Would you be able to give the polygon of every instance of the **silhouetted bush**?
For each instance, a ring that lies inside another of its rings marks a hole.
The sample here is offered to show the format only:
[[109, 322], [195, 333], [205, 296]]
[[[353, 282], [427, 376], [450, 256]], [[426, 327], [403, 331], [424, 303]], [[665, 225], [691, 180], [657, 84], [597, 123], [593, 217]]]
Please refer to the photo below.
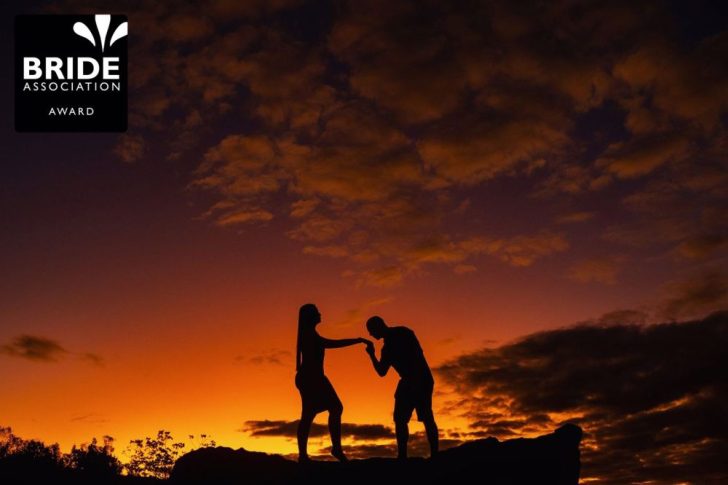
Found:
[[152, 477], [164, 479], [168, 477], [185, 444], [181, 442], [174, 442], [174, 439], [169, 431], [159, 430], [156, 438], [147, 437], [143, 439], [139, 439], [130, 441], [131, 457], [129, 463], [125, 465], [127, 472], [131, 475], [143, 477]]
[[9, 427], [0, 427], [0, 459], [2, 459], [13, 453], [21, 445], [23, 440], [12, 433], [12, 429]]
[[0, 427], [0, 483], [32, 483], [45, 482], [54, 479], [63, 473], [62, 455], [58, 444], [46, 445], [38, 440], [25, 440], [13, 434], [12, 429], [8, 427]]
[[122, 468], [120, 461], [113, 455], [113, 437], [104, 436], [102, 445], [94, 438], [91, 443], [73, 447], [70, 453], [62, 455], [58, 444], [46, 445], [38, 440], [25, 440], [15, 435], [10, 427], [0, 427], [0, 483], [18, 484], [53, 483], [113, 483], [120, 475]]
[[74, 445], [70, 453], [64, 456], [64, 464], [70, 468], [92, 477], [101, 478], [119, 475], [123, 467], [119, 460], [113, 456], [113, 438], [110, 436], [103, 436], [103, 445], [99, 445], [95, 437], [90, 444], [84, 444], [79, 447]]
[[[46, 445], [38, 440], [25, 440], [14, 434], [11, 427], [0, 427], [0, 485], [18, 485], [44, 483], [59, 485], [69, 483], [76, 485], [85, 484], [107, 484], [122, 483], [126, 484], [155, 483], [157, 479], [167, 479], [176, 460], [187, 445], [196, 448], [214, 447], [216, 443], [205, 434], [188, 436], [188, 443], [176, 442], [169, 431], [160, 430], [155, 437], [130, 441], [131, 458], [129, 463], [124, 466], [114, 454], [114, 439], [110, 436], [104, 436], [101, 444], [95, 437], [88, 444], [74, 445], [69, 453], [62, 455], [58, 444]], [[125, 471], [128, 476], [121, 475]]]
[[[176, 442], [169, 431], [159, 430], [155, 438], [148, 437], [131, 441], [128, 450], [131, 455], [131, 460], [123, 467], [129, 475], [140, 477], [152, 477], [162, 479], [168, 478], [177, 459], [181, 454], [186, 445], [182, 442]], [[194, 435], [187, 435], [194, 449], [216, 446], [216, 442], [205, 434], [200, 434], [197, 443]]]

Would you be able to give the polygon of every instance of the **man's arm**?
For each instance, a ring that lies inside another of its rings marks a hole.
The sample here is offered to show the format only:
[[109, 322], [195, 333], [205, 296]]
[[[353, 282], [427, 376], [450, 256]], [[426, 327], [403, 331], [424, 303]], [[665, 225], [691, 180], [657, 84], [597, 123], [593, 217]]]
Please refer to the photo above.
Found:
[[374, 346], [372, 342], [367, 342], [366, 346], [366, 350], [378, 375], [384, 377], [387, 373], [391, 365], [391, 364], [384, 354], [382, 356], [381, 361], [376, 358]]

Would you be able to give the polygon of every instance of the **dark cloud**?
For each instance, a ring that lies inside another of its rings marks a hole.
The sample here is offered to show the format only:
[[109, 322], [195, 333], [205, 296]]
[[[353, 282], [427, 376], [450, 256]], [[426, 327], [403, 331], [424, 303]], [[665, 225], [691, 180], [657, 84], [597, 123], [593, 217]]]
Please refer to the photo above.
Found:
[[[243, 426], [239, 431], [255, 436], [281, 436], [291, 438], [297, 435], [298, 420], [294, 421], [272, 420], [265, 420], [257, 421], [253, 420], [251, 421], [246, 421]], [[328, 433], [326, 426], [318, 423], [312, 423], [310, 434], [311, 437], [323, 436]]]
[[[292, 238], [302, 241], [305, 254], [348, 259], [357, 264], [350, 272], [360, 284], [392, 285], [432, 264], [449, 264], [461, 273], [474, 269], [473, 260], [489, 251], [464, 252], [463, 246], [471, 238], [490, 239], [488, 234], [457, 235], [443, 229], [457, 223], [457, 192], [506, 176], [546, 175], [542, 189], [553, 193], [594, 191], [638, 179], [686, 180], [672, 187], [675, 211], [641, 212], [632, 225], [613, 225], [606, 235], [623, 234], [626, 239], [643, 236], [680, 246], [682, 254], [720, 250], [721, 221], [710, 225], [689, 223], [688, 210], [680, 208], [696, 188], [688, 182], [725, 164], [720, 141], [725, 131], [720, 121], [728, 100], [723, 89], [727, 70], [710, 67], [712, 58], [727, 47], [722, 36], [697, 45], [692, 53], [683, 52], [671, 41], [670, 14], [655, 2], [637, 6], [622, 1], [583, 9], [566, 2], [511, 4], [505, 2], [471, 3], [460, 6], [431, 3], [351, 2], [333, 18], [325, 43], [281, 49], [275, 55], [266, 47], [251, 55], [229, 59], [247, 66], [233, 82], [248, 86], [255, 96], [261, 121], [267, 126], [265, 159], [245, 149], [208, 162], [229, 139], [207, 152], [200, 179], [193, 183], [223, 197], [214, 206], [213, 218], [219, 225], [265, 222], [282, 214], [271, 209], [270, 198], [284, 193], [291, 196]], [[581, 117], [603, 108], [607, 102], [619, 108], [621, 116], [604, 142], [574, 136]], [[616, 282], [617, 264], [600, 257], [572, 269], [571, 276], [580, 281]], [[654, 188], [637, 185], [623, 201], [630, 210]], [[345, 66], [343, 83], [332, 82], [328, 56]], [[593, 212], [574, 210], [557, 222], [588, 222]], [[499, 259], [522, 267], [535, 258], [498, 255]], [[263, 34], [263, 45], [278, 45], [287, 33]], [[306, 96], [283, 80], [294, 77], [306, 90]], [[716, 192], [710, 204], [703, 200], [689, 204], [694, 209], [715, 205]], [[258, 134], [235, 135], [253, 144]], [[438, 241], [422, 235], [444, 234]], [[513, 237], [532, 238], [532, 233]]]
[[534, 334], [504, 346], [463, 355], [438, 367], [437, 374], [462, 398], [446, 411], [469, 417], [476, 437], [491, 434], [505, 437], [543, 432], [565, 421], [575, 422], [584, 428], [586, 435], [583, 448], [583, 477], [600, 477], [605, 483], [672, 482], [714, 483], [728, 478], [728, 472], [723, 457], [728, 451], [724, 437], [728, 430], [724, 407], [728, 392], [726, 373], [728, 366], [728, 313], [723, 312], [695, 321], [646, 325], [615, 323], [616, 315], [612, 315], [608, 324], [592, 323]]
[[[255, 437], [270, 436], [277, 436], [295, 439], [299, 420], [291, 421], [261, 420], [263, 421], [246, 421], [240, 431]], [[385, 439], [391, 439], [394, 435], [394, 430], [389, 427], [378, 424], [364, 424], [342, 423], [342, 435], [347, 438], [351, 438], [361, 441], [373, 441]], [[327, 425], [313, 423], [310, 432], [311, 437], [327, 436], [329, 434]]]
[[[521, 267], [574, 247], [572, 235], [588, 234], [610, 248], [566, 272], [578, 281], [615, 282], [617, 266], [603, 258], [647, 248], [664, 255], [679, 273], [695, 260], [717, 265], [727, 254], [728, 135], [726, 127], [728, 67], [719, 61], [728, 51], [727, 31], [706, 32], [688, 43], [682, 34], [685, 19], [671, 2], [467, 2], [353, 1], [335, 2], [233, 2], [226, 0], [148, 4], [70, 0], [63, 2], [71, 12], [90, 6], [125, 11], [135, 29], [130, 39], [130, 134], [121, 136], [115, 153], [126, 162], [145, 157], [152, 147], [188, 167], [197, 165], [190, 178], [191, 197], [200, 198], [206, 219], [221, 226], [276, 224], [308, 255], [341, 259], [355, 284], [394, 285], [437, 265], [468, 274], [488, 256]], [[489, 193], [505, 180], [519, 180], [519, 198], [531, 201], [523, 217], [511, 213], [511, 206], [470, 203], [472, 193]], [[509, 222], [502, 227], [478, 226], [473, 220], [494, 215]], [[550, 218], [528, 217], [550, 206]], [[472, 241], [488, 241], [491, 249], [472, 245]], [[310, 22], [290, 22], [290, 18], [317, 19]]]
[[[395, 440], [389, 440], [385, 442], [365, 443], [351, 443], [346, 445], [345, 452], [349, 458], [358, 459], [364, 459], [376, 457], [394, 457], [397, 453], [397, 446]], [[429, 443], [424, 433], [420, 432], [410, 433], [410, 438], [408, 442], [408, 456], [415, 457], [426, 457], [430, 455]], [[442, 436], [442, 429], [439, 444], [441, 450], [456, 446], [464, 442], [460, 439]], [[319, 450], [320, 458], [330, 458], [331, 447], [327, 446]]]
[[104, 366], [104, 359], [100, 355], [90, 352], [75, 353], [68, 350], [57, 341], [44, 337], [29, 335], [20, 335], [14, 339], [11, 343], [0, 346], [0, 354], [4, 354], [13, 357], [21, 358], [38, 362], [57, 362], [69, 355], [74, 355], [81, 361], [97, 366]]
[[4, 345], [0, 348], [0, 352], [10, 356], [22, 358], [34, 361], [47, 362], [55, 362], [69, 352], [55, 340], [42, 337], [27, 335], [22, 335], [17, 337], [9, 344]]
[[694, 274], [685, 279], [671, 282], [666, 285], [665, 290], [667, 295], [658, 310], [663, 317], [675, 319], [680, 318], [688, 318], [706, 312], [728, 307], [728, 274], [712, 270]]

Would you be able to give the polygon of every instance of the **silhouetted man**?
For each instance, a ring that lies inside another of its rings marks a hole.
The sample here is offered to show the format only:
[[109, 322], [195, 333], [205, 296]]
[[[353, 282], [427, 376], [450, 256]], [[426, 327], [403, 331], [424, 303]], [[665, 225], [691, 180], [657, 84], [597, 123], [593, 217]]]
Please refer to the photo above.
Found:
[[398, 450], [398, 458], [403, 459], [407, 458], [407, 445], [409, 434], [408, 426], [413, 410], [417, 411], [418, 420], [424, 424], [432, 456], [436, 455], [438, 448], [438, 431], [432, 409], [432, 396], [434, 385], [433, 377], [421, 347], [413, 331], [403, 326], [389, 327], [380, 316], [373, 316], [365, 323], [370, 335], [378, 340], [384, 338], [384, 343], [380, 360], [377, 360], [373, 344], [369, 342], [366, 348], [376, 372], [384, 378], [391, 366], [401, 376], [395, 394], [394, 418]]

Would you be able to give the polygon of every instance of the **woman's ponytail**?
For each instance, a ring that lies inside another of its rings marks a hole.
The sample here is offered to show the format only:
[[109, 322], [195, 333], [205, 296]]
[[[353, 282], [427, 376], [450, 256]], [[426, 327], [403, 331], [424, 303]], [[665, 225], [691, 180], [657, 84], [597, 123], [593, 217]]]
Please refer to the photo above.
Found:
[[299, 310], [297, 339], [296, 352], [296, 372], [300, 370], [302, 363], [302, 346], [305, 332], [312, 328], [312, 322], [318, 314], [318, 310], [314, 304], [309, 303], [301, 306]]

